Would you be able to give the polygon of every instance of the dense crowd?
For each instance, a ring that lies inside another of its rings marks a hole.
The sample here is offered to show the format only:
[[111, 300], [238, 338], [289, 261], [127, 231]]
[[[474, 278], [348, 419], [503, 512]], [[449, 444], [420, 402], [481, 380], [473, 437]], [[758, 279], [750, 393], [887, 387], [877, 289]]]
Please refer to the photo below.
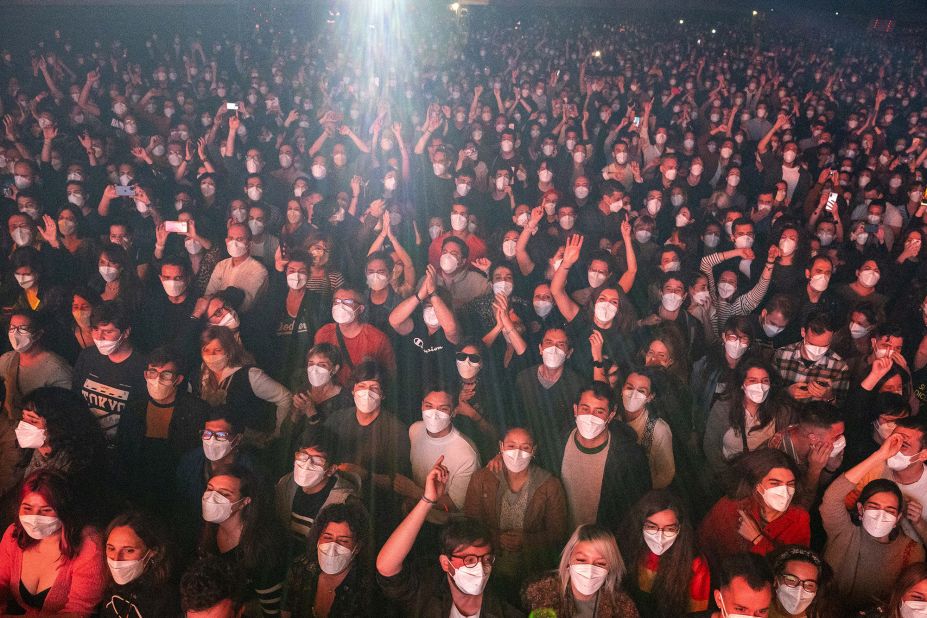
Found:
[[426, 17], [399, 37], [361, 38], [336, 25], [309, 36], [281, 24], [218, 37], [158, 31], [132, 42], [54, 30], [27, 49], [0, 50], [1, 304], [8, 334], [0, 360], [0, 523], [0, 615], [89, 617], [373, 616], [472, 617], [847, 617], [927, 617], [927, 419], [918, 413], [927, 396], [927, 65], [922, 47], [863, 34], [838, 40], [768, 23], [691, 24], [539, 19], [434, 23]]

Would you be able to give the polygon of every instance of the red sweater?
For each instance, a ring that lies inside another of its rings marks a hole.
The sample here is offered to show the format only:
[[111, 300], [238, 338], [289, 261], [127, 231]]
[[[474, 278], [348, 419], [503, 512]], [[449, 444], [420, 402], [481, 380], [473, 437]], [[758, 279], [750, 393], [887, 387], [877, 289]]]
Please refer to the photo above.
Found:
[[[396, 361], [392, 345], [384, 333], [370, 324], [364, 324], [359, 334], [354, 338], [344, 337], [344, 341], [352, 363], [355, 367], [367, 358], [375, 359], [390, 377], [394, 376], [396, 368]], [[339, 343], [336, 332], [337, 323], [328, 323], [320, 328], [315, 335], [314, 344], [328, 343], [340, 349]], [[353, 370], [347, 362], [343, 362], [341, 367], [334, 379], [343, 387], [350, 388], [354, 385]]]
[[[751, 498], [736, 501], [723, 496], [712, 508], [699, 527], [698, 534], [699, 545], [714, 569], [723, 558], [732, 554], [742, 552], [750, 552], [765, 556], [778, 546], [789, 544], [795, 544], [807, 547], [810, 542], [810, 527], [808, 511], [796, 506], [791, 506], [778, 518], [764, 526], [762, 521], [758, 502]], [[752, 516], [760, 526], [763, 537], [755, 546], [738, 534], [739, 522], [738, 510], [743, 510]]]
[[61, 565], [56, 578], [46, 597], [42, 610], [36, 610], [24, 604], [20, 594], [20, 586], [23, 552], [12, 536], [14, 526], [10, 524], [0, 541], [0, 607], [5, 606], [10, 597], [26, 610], [26, 616], [46, 616], [64, 613], [72, 613], [82, 617], [92, 616], [102, 597], [104, 588], [104, 560], [100, 535], [90, 527], [84, 529], [80, 548], [76, 556]]

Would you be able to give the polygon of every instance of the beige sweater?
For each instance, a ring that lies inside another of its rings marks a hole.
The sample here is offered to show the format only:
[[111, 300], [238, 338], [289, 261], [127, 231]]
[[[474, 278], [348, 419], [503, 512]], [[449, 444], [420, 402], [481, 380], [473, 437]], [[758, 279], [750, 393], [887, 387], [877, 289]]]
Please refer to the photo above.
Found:
[[898, 575], [905, 566], [925, 559], [924, 547], [901, 532], [887, 545], [877, 541], [852, 520], [844, 504], [844, 497], [856, 487], [841, 474], [832, 483], [825, 493], [819, 510], [828, 539], [824, 551], [825, 559], [834, 571], [834, 582], [848, 609], [855, 609], [871, 606], [881, 600], [887, 599]]

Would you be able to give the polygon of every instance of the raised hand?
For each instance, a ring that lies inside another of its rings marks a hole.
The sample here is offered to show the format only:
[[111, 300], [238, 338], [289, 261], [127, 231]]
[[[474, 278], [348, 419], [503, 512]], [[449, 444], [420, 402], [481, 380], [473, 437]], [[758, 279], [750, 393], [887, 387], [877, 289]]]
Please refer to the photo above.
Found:
[[429, 502], [435, 503], [446, 494], [447, 486], [449, 478], [449, 471], [447, 467], [443, 465], [444, 456], [442, 454], [436, 461], [434, 466], [426, 478], [425, 484], [424, 497]]
[[484, 274], [488, 274], [491, 264], [490, 260], [484, 257], [471, 261], [472, 265], [482, 271]]
[[579, 234], [574, 234], [568, 239], [564, 249], [562, 265], [568, 268], [575, 264], [579, 259], [581, 250], [584, 240], [583, 236]]

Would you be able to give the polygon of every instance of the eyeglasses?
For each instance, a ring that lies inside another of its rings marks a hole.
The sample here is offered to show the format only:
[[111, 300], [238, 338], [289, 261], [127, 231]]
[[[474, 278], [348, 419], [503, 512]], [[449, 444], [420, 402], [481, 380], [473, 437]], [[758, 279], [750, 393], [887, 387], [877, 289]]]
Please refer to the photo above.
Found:
[[9, 331], [10, 333], [14, 333], [22, 335], [30, 334], [33, 332], [30, 327], [24, 326], [10, 326]]
[[680, 532], [680, 527], [678, 524], [662, 527], [656, 525], [650, 522], [645, 522], [643, 525], [643, 532], [653, 533], [662, 532], [665, 537], [674, 537]]
[[472, 567], [480, 563], [484, 566], [488, 567], [493, 565], [495, 561], [495, 556], [492, 554], [488, 554], [480, 556], [471, 554], [465, 555], [456, 555], [452, 554], [451, 557], [461, 560], [466, 567]]
[[473, 364], [477, 364], [481, 363], [481, 355], [477, 353], [471, 353], [457, 352], [456, 355], [456, 360], [460, 362], [464, 362], [468, 360]]
[[783, 584], [791, 588], [795, 588], [801, 586], [805, 591], [813, 593], [818, 590], [818, 582], [815, 580], [803, 580], [791, 574], [783, 574], [780, 578]]
[[230, 432], [220, 431], [216, 432], [209, 430], [202, 430], [199, 432], [201, 439], [206, 440], [214, 438], [217, 442], [222, 442], [228, 441], [236, 436]]
[[295, 454], [295, 461], [302, 463], [306, 463], [323, 468], [327, 467], [327, 459], [323, 457], [310, 455], [304, 451], [300, 451]]
[[176, 372], [168, 370], [164, 371], [160, 371], [153, 369], [146, 369], [144, 372], [144, 376], [146, 380], [152, 380], [157, 379], [162, 384], [170, 384], [174, 382], [177, 376]]
[[362, 304], [353, 299], [341, 299], [335, 298], [337, 299], [333, 299], [333, 305], [343, 305], [347, 307], [352, 309]]

